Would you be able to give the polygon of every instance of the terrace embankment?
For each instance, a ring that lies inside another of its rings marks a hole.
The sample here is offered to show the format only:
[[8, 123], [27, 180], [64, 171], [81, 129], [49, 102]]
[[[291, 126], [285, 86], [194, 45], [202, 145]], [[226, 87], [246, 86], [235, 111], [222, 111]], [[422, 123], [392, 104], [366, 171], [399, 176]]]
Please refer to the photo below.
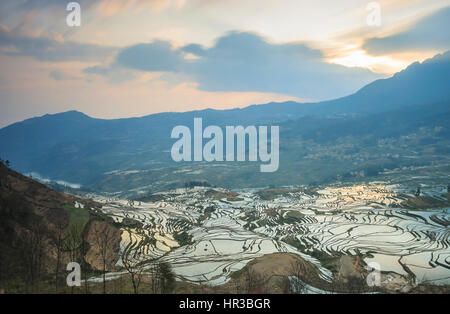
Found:
[[441, 208], [450, 207], [450, 192], [445, 194], [441, 194], [439, 198], [437, 197], [425, 196], [421, 196], [410, 198], [401, 203], [402, 207], [410, 209], [422, 209], [437, 208]]
[[249, 293], [261, 292], [268, 293], [286, 293], [290, 292], [288, 276], [297, 276], [304, 282], [315, 287], [323, 288], [327, 286], [327, 282], [322, 279], [316, 266], [296, 254], [290, 253], [272, 253], [256, 258], [250, 262], [242, 269], [230, 275], [232, 279], [221, 287], [229, 291], [242, 289]]
[[[344, 255], [340, 257], [336, 257], [336, 263], [338, 267], [337, 273], [334, 274], [334, 280], [330, 281], [324, 280], [319, 274], [317, 267], [296, 254], [290, 253], [274, 253], [262, 256], [255, 259], [250, 262], [241, 270], [232, 274], [232, 280], [223, 285], [211, 290], [211, 292], [235, 292], [244, 291], [248, 293], [288, 293], [292, 292], [292, 287], [288, 277], [294, 276], [301, 280], [304, 286], [314, 287], [316, 291], [335, 293], [359, 293], [370, 292], [393, 293], [404, 293], [413, 292], [414, 285], [407, 277], [391, 272], [382, 272], [381, 277], [382, 287], [372, 287], [368, 286], [366, 280], [368, 272], [364, 266], [365, 264], [359, 256], [352, 256]], [[425, 286], [422, 290], [429, 290]]]

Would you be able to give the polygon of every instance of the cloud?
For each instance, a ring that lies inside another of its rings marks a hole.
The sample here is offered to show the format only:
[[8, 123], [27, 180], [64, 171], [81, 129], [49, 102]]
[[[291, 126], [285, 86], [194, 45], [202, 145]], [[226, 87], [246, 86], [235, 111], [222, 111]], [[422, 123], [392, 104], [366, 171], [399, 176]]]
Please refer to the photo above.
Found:
[[188, 45], [183, 47], [181, 50], [187, 53], [190, 53], [194, 55], [202, 57], [206, 56], [206, 51], [201, 45], [197, 44], [190, 44]]
[[[363, 68], [351, 68], [325, 62], [321, 51], [313, 49], [302, 43], [275, 44], [254, 33], [240, 32], [231, 32], [219, 38], [212, 47], [206, 47], [196, 44], [191, 44], [175, 49], [170, 42], [160, 40], [149, 43], [143, 43], [127, 47], [120, 50], [118, 48], [59, 40], [45, 37], [29, 37], [21, 35], [0, 25], [0, 53], [11, 56], [29, 56], [39, 61], [54, 62], [76, 61], [101, 63], [117, 55], [110, 65], [102, 65], [86, 68], [83, 72], [89, 75], [101, 75], [107, 77], [111, 83], [119, 83], [136, 78], [133, 71], [154, 72], [163, 72], [162, 79], [171, 84], [181, 81], [195, 83], [200, 90], [212, 92], [260, 92], [281, 94], [313, 100], [323, 100], [346, 95], [354, 92], [365, 85], [381, 76]], [[52, 72], [49, 76], [56, 80], [71, 79], [60, 72]]]
[[98, 75], [106, 77], [110, 83], [117, 84], [132, 80], [136, 78], [134, 71], [128, 69], [123, 67], [117, 66], [117, 64], [112, 64], [108, 66], [102, 66], [100, 65], [89, 67], [83, 70], [83, 73], [90, 75]]
[[165, 41], [156, 41], [149, 44], [139, 44], [123, 49], [118, 56], [117, 61], [122, 66], [143, 71], [154, 72], [178, 72], [183, 62], [183, 58], [180, 51], [171, 49], [171, 44]]
[[[107, 17], [119, 14], [129, 10], [131, 10], [137, 13], [147, 10], [150, 10], [154, 12], [160, 12], [170, 8], [178, 10], [183, 8], [187, 4], [185, 0], [111, 0], [75, 0], [80, 4], [83, 11], [93, 9], [101, 15]], [[12, 13], [19, 14], [33, 10], [50, 10], [54, 9], [59, 10], [64, 10], [70, 1], [54, 0], [15, 0], [13, 1], [0, 1], [0, 18], [6, 17]]]
[[[67, 4], [72, 1], [50, 0], [16, 0], [12, 1], [0, 1], [0, 18], [1, 20], [13, 18], [13, 19], [18, 21], [23, 19], [27, 15], [32, 12], [46, 12], [47, 18], [49, 17], [48, 13], [52, 11], [61, 12], [65, 12]], [[98, 1], [96, 0], [76, 0], [81, 6], [83, 11], [87, 10], [94, 6]], [[102, 0], [107, 1], [109, 0]]]
[[77, 80], [81, 78], [78, 77], [74, 77], [76, 76], [71, 75], [66, 72], [62, 70], [54, 70], [49, 73], [49, 77], [57, 81], [73, 80]]
[[373, 54], [382, 54], [415, 50], [417, 51], [426, 50], [446, 50], [450, 49], [450, 34], [448, 30], [450, 29], [450, 7], [445, 8], [437, 11], [413, 24], [408, 30], [397, 33], [391, 36], [383, 37], [380, 38], [376, 37], [366, 40], [363, 46], [364, 49]]
[[[369, 70], [358, 68], [350, 68], [324, 62], [322, 54], [319, 50], [313, 49], [302, 43], [273, 44], [256, 34], [241, 32], [231, 32], [219, 38], [213, 46], [209, 48], [194, 44], [175, 49], [167, 42], [159, 41], [147, 44], [140, 44], [126, 48], [118, 54], [117, 63], [124, 67], [147, 72], [161, 71], [175, 73], [188, 77], [198, 84], [198, 88], [205, 91], [220, 92], [270, 92], [290, 95], [310, 99], [319, 100], [337, 97], [352, 93], [366, 84], [380, 77]], [[193, 59], [184, 58], [186, 52], [197, 57]]]
[[98, 61], [105, 60], [108, 56], [112, 56], [116, 48], [91, 44], [87, 44], [74, 42], [60, 41], [45, 37], [28, 37], [19, 35], [9, 30], [4, 26], [0, 25], [0, 48], [3, 48], [0, 53], [12, 56], [29, 56], [41, 61], [53, 62], [72, 61]]
[[[13, 1], [1, 1], [0, 6], [1, 10], [6, 8], [10, 10], [19, 11], [28, 11], [36, 9], [42, 9], [42, 10], [54, 8], [62, 8], [65, 10], [67, 4], [72, 1], [52, 0], [17, 0]], [[75, 0], [84, 8], [89, 8], [98, 3], [105, 2], [109, 2], [112, 0]]]
[[160, 12], [170, 8], [176, 9], [178, 10], [184, 7], [186, 3], [186, 0], [142, 0], [138, 1], [134, 0], [98, 0], [97, 11], [101, 14], [105, 16], [110, 16], [122, 13], [127, 10], [132, 10], [137, 13], [148, 9], [154, 12]]

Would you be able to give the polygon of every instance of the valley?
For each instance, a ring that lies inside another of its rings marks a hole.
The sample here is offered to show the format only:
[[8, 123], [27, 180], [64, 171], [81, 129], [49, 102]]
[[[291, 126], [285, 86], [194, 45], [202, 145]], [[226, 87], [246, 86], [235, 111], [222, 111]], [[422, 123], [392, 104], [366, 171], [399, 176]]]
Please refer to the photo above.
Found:
[[[170, 262], [179, 281], [216, 286], [226, 286], [253, 260], [274, 254], [293, 254], [300, 257], [311, 266], [309, 277], [317, 276], [315, 284], [329, 290], [331, 284], [343, 271], [342, 256], [359, 257], [360, 267], [374, 261], [380, 265], [382, 274], [382, 286], [386, 285], [389, 292], [407, 292], [420, 284], [427, 284], [449, 286], [450, 282], [450, 210], [447, 186], [424, 186], [420, 196], [416, 196], [411, 184], [389, 184], [385, 182], [372, 182], [363, 184], [320, 187], [288, 187], [273, 189], [241, 189], [232, 191], [219, 188], [201, 187], [179, 189], [152, 194], [153, 201], [134, 201], [90, 195], [96, 202], [102, 204], [101, 211], [122, 225], [121, 250], [131, 256], [136, 264], [149, 260]], [[434, 200], [436, 208], [418, 209], [407, 208], [409, 203], [420, 199], [427, 201]], [[368, 275], [362, 269], [358, 276]], [[319, 288], [311, 285], [311, 292]], [[122, 266], [119, 259], [117, 266]]]
[[[0, 288], [10, 292], [62, 292], [65, 280], [61, 265], [73, 260], [80, 263], [84, 293], [305, 293], [450, 293], [450, 197], [450, 155], [449, 100], [450, 54], [448, 50], [420, 63], [416, 62], [391, 77], [374, 81], [352, 94], [338, 99], [313, 103], [275, 102], [235, 109], [156, 113], [141, 117], [117, 119], [94, 118], [75, 110], [28, 119], [0, 128], [0, 236]], [[256, 155], [257, 130], [264, 134], [262, 148], [271, 146], [271, 153]], [[206, 140], [215, 131], [220, 135], [234, 124], [236, 137]], [[271, 166], [275, 172], [263, 172], [261, 166]], [[252, 130], [247, 143], [244, 130]], [[237, 153], [237, 158], [228, 158], [228, 152]], [[265, 130], [275, 131], [268, 140]]]

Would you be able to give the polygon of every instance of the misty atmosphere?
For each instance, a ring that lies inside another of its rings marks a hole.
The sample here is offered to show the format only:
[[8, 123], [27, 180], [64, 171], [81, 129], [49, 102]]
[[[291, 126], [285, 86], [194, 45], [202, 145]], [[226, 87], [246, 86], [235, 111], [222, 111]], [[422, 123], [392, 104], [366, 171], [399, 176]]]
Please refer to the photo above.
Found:
[[0, 3], [0, 260], [0, 294], [174, 294], [178, 295], [329, 294], [450, 294], [450, 8], [447, 1], [341, 1], [257, 1], [149, 1], [82, 0], [77, 2], [21, 1]]

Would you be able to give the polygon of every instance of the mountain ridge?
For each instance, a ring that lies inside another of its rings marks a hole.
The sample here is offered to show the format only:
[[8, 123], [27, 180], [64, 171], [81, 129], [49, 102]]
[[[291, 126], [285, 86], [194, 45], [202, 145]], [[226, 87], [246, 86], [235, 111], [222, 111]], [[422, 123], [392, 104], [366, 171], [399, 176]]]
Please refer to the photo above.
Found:
[[[366, 85], [354, 93], [349, 95], [330, 100], [315, 102], [303, 102], [289, 101], [277, 102], [273, 101], [265, 104], [254, 104], [242, 108], [238, 107], [229, 109], [219, 109], [209, 108], [180, 112], [176, 111], [172, 112], [162, 112], [145, 115], [137, 117], [128, 117], [112, 119], [96, 118], [90, 116], [83, 112], [76, 110], [72, 110], [60, 112], [53, 114], [47, 114], [30, 118], [25, 120], [13, 123], [0, 129], [0, 130], [5, 129], [16, 124], [20, 124], [37, 119], [55, 118], [69, 116], [73, 117], [86, 118], [105, 121], [126, 120], [144, 119], [158, 117], [172, 116], [182, 114], [199, 114], [211, 112], [219, 112], [217, 113], [240, 111], [251, 111], [265, 107], [309, 106], [329, 104], [333, 104], [336, 102], [348, 101], [349, 97], [354, 97], [361, 94], [367, 94], [370, 89], [375, 87], [378, 88], [378, 85], [387, 83], [397, 79], [402, 78], [418, 70], [422, 69], [421, 66], [438, 64], [438, 66], [441, 66], [443, 61], [446, 66], [447, 76], [448, 74], [450, 63], [450, 50], [444, 53], [435, 55], [434, 57], [427, 59], [422, 62], [413, 62], [405, 69], [396, 73], [392, 76], [387, 78], [378, 79]], [[314, 110], [308, 109], [307, 114], [315, 114]], [[444, 95], [450, 98], [450, 92]], [[320, 110], [318, 114], [322, 113]]]
[[[172, 141], [170, 135], [172, 128], [178, 125], [192, 127], [194, 118], [203, 118], [203, 125], [268, 125], [279, 124], [281, 132], [281, 153], [294, 164], [307, 152], [297, 144], [306, 138], [314, 142], [313, 149], [326, 150], [335, 144], [329, 141], [339, 135], [342, 141], [348, 141], [347, 137], [354, 137], [361, 150], [370, 148], [367, 143], [376, 146], [375, 138], [383, 139], [396, 136], [409, 136], [420, 133], [418, 127], [433, 128], [445, 128], [440, 134], [431, 136], [442, 138], [438, 151], [445, 151], [446, 139], [446, 123], [439, 119], [428, 119], [425, 125], [419, 120], [424, 116], [445, 117], [449, 109], [450, 91], [447, 85], [450, 80], [450, 51], [420, 63], [415, 63], [390, 78], [374, 81], [354, 94], [339, 99], [314, 104], [290, 102], [274, 103], [224, 110], [208, 109], [178, 113], [168, 112], [139, 117], [105, 120], [90, 117], [79, 111], [70, 111], [31, 119], [0, 129], [0, 156], [11, 161], [16, 169], [24, 173], [37, 172], [43, 177], [90, 186], [94, 184], [103, 186], [110, 176], [106, 173], [129, 170], [137, 171], [182, 166], [173, 162], [169, 154]], [[371, 126], [364, 134], [373, 138], [370, 142], [363, 140], [357, 128], [366, 129], [362, 121]], [[239, 180], [243, 186], [253, 175], [246, 175], [246, 179]], [[310, 166], [311, 170], [323, 163], [319, 160]], [[399, 128], [394, 119], [407, 123]], [[354, 166], [355, 170], [367, 166]], [[182, 180], [180, 176], [169, 180]], [[385, 131], [378, 130], [384, 124]], [[403, 133], [399, 133], [396, 129], [401, 129]], [[440, 121], [438, 126], [434, 121]]]

